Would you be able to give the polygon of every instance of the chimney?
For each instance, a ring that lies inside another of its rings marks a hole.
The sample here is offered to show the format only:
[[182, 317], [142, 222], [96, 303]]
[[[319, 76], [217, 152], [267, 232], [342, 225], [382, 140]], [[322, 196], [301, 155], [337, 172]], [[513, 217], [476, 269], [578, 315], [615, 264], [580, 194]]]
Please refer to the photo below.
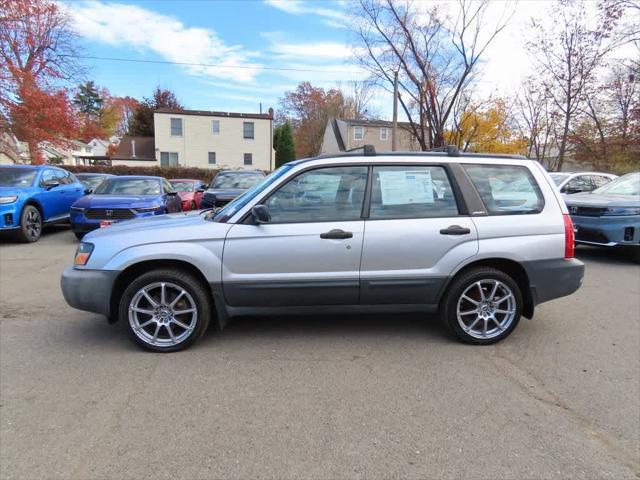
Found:
[[131, 140], [131, 157], [134, 158], [136, 157], [135, 146], [135, 140]]
[[259, 113], [262, 114], [262, 102], [260, 102], [259, 107]]

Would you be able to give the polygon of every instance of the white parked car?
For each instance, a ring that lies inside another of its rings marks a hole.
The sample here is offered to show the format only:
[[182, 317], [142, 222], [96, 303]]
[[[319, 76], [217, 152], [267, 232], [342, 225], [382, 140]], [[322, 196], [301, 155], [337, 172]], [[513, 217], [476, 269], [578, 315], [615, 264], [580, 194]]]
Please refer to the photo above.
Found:
[[612, 174], [597, 172], [554, 172], [549, 174], [562, 194], [572, 194], [592, 191], [614, 180], [617, 176]]

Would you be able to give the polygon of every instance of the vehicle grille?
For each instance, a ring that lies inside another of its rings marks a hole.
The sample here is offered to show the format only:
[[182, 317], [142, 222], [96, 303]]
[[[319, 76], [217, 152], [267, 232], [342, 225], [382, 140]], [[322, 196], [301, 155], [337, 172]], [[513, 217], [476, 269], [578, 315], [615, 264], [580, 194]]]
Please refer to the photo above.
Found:
[[87, 209], [85, 212], [85, 217], [89, 219], [100, 220], [122, 220], [134, 218], [135, 214], [132, 210], [128, 209]]
[[205, 193], [201, 201], [201, 208], [211, 208], [220, 207], [225, 205], [231, 201], [230, 197], [222, 199], [217, 197], [213, 194], [207, 194]]
[[4, 215], [4, 222], [5, 226], [11, 226], [13, 223], [13, 215], [10, 213], [8, 213]]
[[607, 208], [603, 207], [589, 207], [573, 206], [569, 206], [569, 213], [572, 215], [584, 216], [597, 217], [602, 216], [606, 212]]
[[610, 242], [609, 238], [604, 234], [600, 231], [586, 228], [579, 228], [576, 234], [575, 239], [578, 241], [592, 242], [597, 243], [606, 244]]

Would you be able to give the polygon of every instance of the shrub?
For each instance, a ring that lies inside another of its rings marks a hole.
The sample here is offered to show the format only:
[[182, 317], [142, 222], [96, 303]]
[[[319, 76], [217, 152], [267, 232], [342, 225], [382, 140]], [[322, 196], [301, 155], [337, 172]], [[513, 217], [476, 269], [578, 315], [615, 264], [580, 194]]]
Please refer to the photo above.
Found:
[[201, 180], [209, 184], [220, 170], [218, 169], [206, 169], [194, 167], [177, 167], [143, 166], [138, 167], [124, 166], [72, 166], [66, 165], [62, 167], [73, 173], [105, 173], [119, 175], [139, 175], [160, 176], [169, 179], [175, 179], [180, 178]]

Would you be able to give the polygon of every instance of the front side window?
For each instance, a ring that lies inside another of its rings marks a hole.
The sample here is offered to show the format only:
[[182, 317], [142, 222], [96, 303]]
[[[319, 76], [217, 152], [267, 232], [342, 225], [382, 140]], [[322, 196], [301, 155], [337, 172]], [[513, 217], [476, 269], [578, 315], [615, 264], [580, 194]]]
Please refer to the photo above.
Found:
[[171, 136], [182, 136], [183, 132], [182, 125], [182, 119], [180, 118], [172, 118], [170, 119], [171, 129]]
[[479, 194], [489, 215], [529, 214], [541, 212], [544, 205], [543, 197], [535, 180], [527, 168], [522, 166], [500, 165], [479, 165], [465, 164], [463, 167]]
[[269, 208], [272, 223], [294, 223], [360, 220], [368, 169], [365, 165], [354, 167], [339, 167], [323, 168], [309, 171], [296, 176], [279, 189], [264, 202]]
[[220, 132], [220, 121], [218, 120], [213, 120], [212, 123], [212, 133], [215, 134], [219, 134]]
[[364, 128], [361, 126], [355, 126], [354, 129], [354, 140], [358, 141], [363, 140], [364, 134]]
[[597, 188], [601, 187], [607, 184], [612, 180], [611, 178], [600, 175], [592, 175], [591, 177], [591, 181], [595, 186]]
[[244, 156], [244, 165], [252, 165], [252, 154], [250, 153], [245, 153]]
[[370, 214], [368, 218], [372, 220], [393, 219], [446, 217], [457, 216], [459, 212], [452, 188], [444, 168], [437, 166], [406, 165], [408, 166], [386, 166], [374, 167], [373, 171]]
[[585, 192], [593, 190], [594, 188], [590, 181], [590, 177], [585, 175], [575, 177], [568, 181], [566, 185], [560, 190], [564, 193], [572, 193]]
[[382, 141], [386, 141], [388, 138], [388, 128], [384, 127], [381, 127], [380, 130], [380, 140]]
[[208, 152], [208, 164], [210, 164], [211, 165], [216, 164], [216, 153], [214, 152]]
[[254, 139], [254, 122], [243, 122], [243, 138], [246, 139]]

